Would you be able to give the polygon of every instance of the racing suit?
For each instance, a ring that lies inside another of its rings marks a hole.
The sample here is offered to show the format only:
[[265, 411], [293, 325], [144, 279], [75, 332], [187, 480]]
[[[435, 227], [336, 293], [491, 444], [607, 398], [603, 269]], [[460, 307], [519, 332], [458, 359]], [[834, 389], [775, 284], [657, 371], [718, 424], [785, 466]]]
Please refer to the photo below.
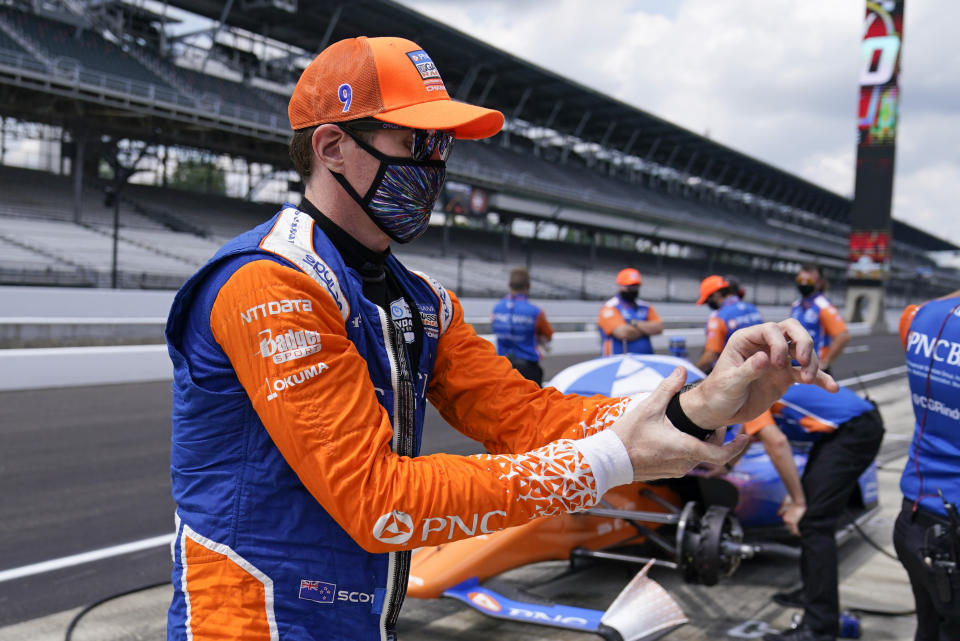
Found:
[[[736, 330], [762, 323], [764, 318], [754, 305], [743, 301], [737, 296], [728, 296], [717, 310], [713, 311], [708, 318], [705, 331], [706, 333], [704, 349], [720, 354], [729, 339]], [[766, 426], [775, 422], [769, 411], [765, 411], [759, 416], [744, 424], [744, 432], [749, 435], [753, 435]]]
[[660, 320], [660, 316], [651, 304], [643, 300], [637, 300], [633, 303], [629, 303], [618, 295], [607, 300], [599, 312], [598, 322], [602, 343], [602, 355], [606, 356], [626, 353], [649, 354], [654, 353], [650, 336], [643, 336], [632, 341], [623, 341], [613, 338], [612, 333], [613, 329], [621, 325], [635, 321], [653, 321]]
[[[389, 304], [390, 312], [366, 299], [359, 271], [345, 264], [337, 247], [308, 215], [287, 204], [273, 219], [226, 244], [176, 295], [165, 332], [174, 366], [171, 473], [178, 531], [172, 548], [174, 597], [168, 615], [168, 640], [392, 639], [407, 580], [410, 550], [518, 525], [538, 516], [590, 508], [610, 486], [632, 481], [629, 458], [615, 434], [604, 429], [627, 408], [625, 399], [569, 397], [526, 381], [465, 323], [459, 300], [430, 277], [409, 272], [389, 253], [385, 258], [386, 274], [404, 295]], [[426, 401], [433, 403], [448, 422], [495, 453], [465, 457], [445, 455], [418, 456]]]
[[704, 349], [720, 354], [732, 334], [739, 329], [762, 323], [763, 317], [754, 305], [744, 302], [737, 296], [728, 296], [723, 302], [719, 308], [709, 315], [706, 327], [706, 336]]
[[835, 536], [836, 528], [859, 478], [877, 456], [884, 432], [883, 422], [874, 404], [845, 387], [832, 394], [814, 385], [794, 384], [771, 409], [777, 425], [791, 441], [813, 441], [801, 480], [807, 503], [806, 511], [799, 523], [801, 538], [800, 568], [806, 605], [802, 625], [818, 633], [836, 636], [838, 632], [839, 611], [837, 546]]
[[542, 383], [543, 371], [539, 364], [540, 359], [539, 344], [541, 337], [548, 341], [552, 338], [553, 330], [542, 309], [528, 301], [525, 295], [511, 293], [499, 301], [493, 311], [491, 328], [497, 339], [497, 353], [508, 358], [517, 370], [527, 378], [538, 384]]
[[960, 638], [960, 533], [948, 514], [944, 501], [956, 504], [960, 499], [960, 396], [957, 392], [960, 379], [960, 295], [906, 308], [900, 322], [900, 335], [905, 348], [909, 383], [915, 418], [915, 428], [900, 486], [905, 499], [894, 529], [894, 548], [909, 576], [916, 603], [917, 641], [946, 641]]
[[846, 325], [837, 309], [827, 297], [822, 292], [815, 292], [808, 296], [797, 300], [791, 306], [791, 317], [799, 321], [808, 332], [814, 341], [814, 347], [822, 362], [829, 349], [833, 337], [847, 330]]

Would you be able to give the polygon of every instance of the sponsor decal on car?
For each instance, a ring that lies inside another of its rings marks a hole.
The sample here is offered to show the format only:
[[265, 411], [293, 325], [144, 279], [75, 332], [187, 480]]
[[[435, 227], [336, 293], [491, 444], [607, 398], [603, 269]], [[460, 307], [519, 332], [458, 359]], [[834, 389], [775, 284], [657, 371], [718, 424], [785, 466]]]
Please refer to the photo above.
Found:
[[483, 592], [471, 592], [467, 595], [470, 601], [480, 608], [492, 612], [500, 612], [502, 608], [495, 598]]

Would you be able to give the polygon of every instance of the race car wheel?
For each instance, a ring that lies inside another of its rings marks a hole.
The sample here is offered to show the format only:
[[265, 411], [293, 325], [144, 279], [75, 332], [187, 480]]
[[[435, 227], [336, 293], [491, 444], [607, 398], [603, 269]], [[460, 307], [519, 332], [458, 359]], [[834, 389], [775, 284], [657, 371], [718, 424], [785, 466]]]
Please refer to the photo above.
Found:
[[743, 541], [743, 531], [738, 521], [727, 507], [714, 505], [708, 508], [701, 521], [696, 558], [697, 577], [699, 582], [705, 585], [715, 585], [721, 576], [730, 576], [739, 567], [741, 556], [732, 550]]
[[699, 549], [701, 522], [703, 512], [699, 504], [693, 500], [685, 504], [677, 524], [676, 539], [676, 556], [679, 570], [685, 582], [692, 583], [699, 583], [698, 576], [697, 558]]

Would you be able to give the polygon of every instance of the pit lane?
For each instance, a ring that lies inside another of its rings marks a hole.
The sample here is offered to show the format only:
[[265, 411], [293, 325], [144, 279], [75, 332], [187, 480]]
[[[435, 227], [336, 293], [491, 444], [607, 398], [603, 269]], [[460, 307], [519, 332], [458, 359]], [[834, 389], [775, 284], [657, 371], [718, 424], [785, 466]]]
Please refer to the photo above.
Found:
[[[0, 485], [5, 499], [0, 503], [0, 572], [11, 569], [172, 532], [173, 504], [169, 496], [169, 382], [37, 390], [0, 393]], [[169, 579], [169, 549], [158, 547], [0, 582], [0, 639], [63, 639], [63, 630], [76, 608], [116, 593]], [[768, 597], [775, 587], [788, 587], [797, 577], [792, 563], [766, 561], [747, 565], [721, 589], [679, 585], [669, 572], [655, 570], [654, 577], [675, 595], [693, 623], [670, 634], [670, 639], [725, 638], [721, 626], [755, 616], [760, 620], [776, 621]], [[475, 638], [580, 639], [591, 638], [564, 631], [491, 621], [451, 601], [420, 602], [410, 599], [403, 610], [403, 639]], [[102, 606], [85, 617], [75, 639], [161, 638], [169, 588], [160, 588]], [[535, 589], [559, 601], [603, 609], [636, 569], [597, 563]], [[895, 336], [855, 337], [850, 354], [839, 362], [835, 372], [838, 378], [890, 370], [902, 364], [902, 351]], [[475, 443], [450, 430], [431, 409], [425, 429], [424, 453], [439, 451], [464, 454], [478, 451]], [[898, 421], [908, 433], [911, 426], [903, 377], [883, 411], [890, 429], [890, 412], [899, 413]], [[517, 580], [535, 585], [564, 571], [565, 564], [542, 564], [517, 571]], [[843, 551], [845, 577], [864, 564], [855, 560], [866, 546], [852, 541]], [[905, 438], [887, 438], [880, 460], [896, 459], [906, 452]], [[544, 364], [547, 377], [584, 356], [549, 356]], [[889, 529], [882, 523], [876, 540], [889, 544]], [[868, 384], [875, 389], [891, 387], [876, 379]], [[888, 506], [900, 503], [894, 498], [886, 499]]]

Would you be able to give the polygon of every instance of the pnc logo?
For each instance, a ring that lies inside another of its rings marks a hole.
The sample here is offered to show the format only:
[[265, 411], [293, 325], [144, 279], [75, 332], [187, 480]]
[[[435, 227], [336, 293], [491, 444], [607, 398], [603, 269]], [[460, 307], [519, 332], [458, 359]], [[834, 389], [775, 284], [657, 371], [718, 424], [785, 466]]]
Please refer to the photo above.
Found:
[[468, 594], [469, 600], [479, 608], [492, 612], [500, 612], [502, 609], [501, 605], [491, 596], [482, 592], [472, 592]]
[[373, 537], [384, 543], [400, 545], [404, 544], [412, 537], [414, 528], [413, 519], [406, 513], [395, 510], [381, 516], [374, 525], [373, 532]]

